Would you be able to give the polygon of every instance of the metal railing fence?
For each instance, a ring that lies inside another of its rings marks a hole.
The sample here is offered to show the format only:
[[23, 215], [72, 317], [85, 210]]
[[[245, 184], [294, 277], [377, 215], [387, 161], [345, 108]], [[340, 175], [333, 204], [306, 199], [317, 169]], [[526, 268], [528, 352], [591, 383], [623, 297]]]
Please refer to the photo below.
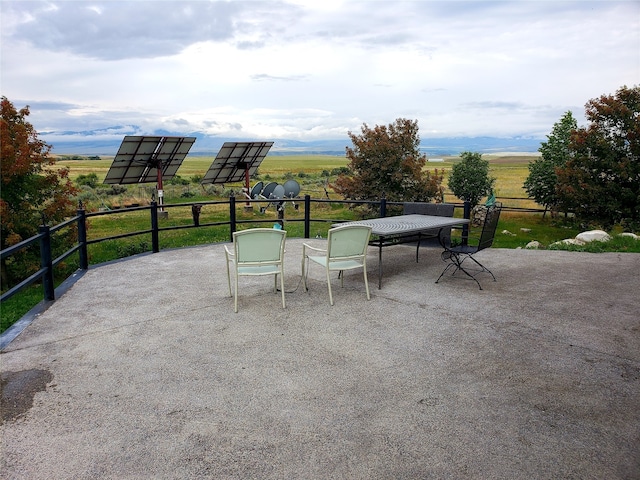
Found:
[[[160, 251], [160, 234], [164, 231], [228, 225], [230, 242], [239, 224], [263, 223], [267, 220], [238, 219], [237, 210], [246, 201], [238, 201], [231, 195], [228, 200], [158, 205], [155, 201], [148, 206], [139, 206], [109, 211], [87, 213], [80, 205], [75, 216], [55, 226], [40, 225], [38, 234], [0, 252], [2, 262], [21, 251], [38, 244], [40, 256], [40, 267], [37, 271], [2, 293], [0, 297], [0, 304], [36, 282], [41, 282], [43, 286], [43, 299], [50, 301], [55, 300], [54, 276], [54, 268], [73, 254], [79, 253], [79, 269], [86, 271], [89, 267], [88, 245], [106, 241], [141, 235], [151, 235], [151, 250], [154, 254]], [[128, 213], [149, 210], [149, 228], [91, 240], [87, 240], [87, 219], [100, 216]], [[310, 238], [311, 226], [312, 222], [337, 223], [345, 220], [326, 218], [311, 218], [312, 204], [340, 204], [352, 206], [367, 205], [383, 217], [387, 216], [388, 206], [402, 206], [403, 202], [391, 202], [384, 198], [374, 201], [319, 199], [311, 199], [309, 195], [305, 195], [303, 200], [304, 210], [303, 218], [288, 219], [287, 222], [304, 222], [304, 238]], [[194, 224], [160, 227], [158, 217], [163, 211], [179, 207], [191, 207], [194, 214]], [[57, 257], [53, 258], [51, 235], [66, 228], [77, 228], [77, 243]], [[228, 221], [200, 223], [195, 215], [194, 206], [202, 207], [206, 205], [228, 205]], [[544, 209], [521, 208], [515, 207], [503, 207], [503, 211], [529, 212], [543, 213]], [[456, 203], [455, 207], [464, 211], [464, 216], [468, 218], [469, 209], [462, 203]], [[278, 208], [278, 221], [284, 222], [284, 208]], [[251, 200], [252, 203], [274, 203], [274, 200]], [[504, 197], [497, 200], [524, 200], [526, 199]]]

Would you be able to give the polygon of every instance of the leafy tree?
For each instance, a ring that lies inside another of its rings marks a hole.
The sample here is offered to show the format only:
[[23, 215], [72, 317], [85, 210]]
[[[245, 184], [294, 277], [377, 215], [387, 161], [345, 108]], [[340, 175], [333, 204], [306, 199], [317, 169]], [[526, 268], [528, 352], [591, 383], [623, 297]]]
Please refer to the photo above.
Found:
[[555, 209], [559, 202], [556, 192], [557, 180], [556, 168], [564, 167], [572, 155], [570, 147], [571, 134], [577, 129], [577, 123], [570, 110], [553, 126], [551, 134], [547, 136], [548, 142], [542, 142], [539, 150], [541, 157], [528, 164], [529, 174], [524, 183], [523, 187], [531, 198], [548, 209]]
[[614, 95], [605, 95], [587, 102], [585, 111], [586, 117], [590, 124], [585, 128], [577, 129], [571, 137], [571, 146], [572, 156], [563, 168], [557, 169], [558, 181], [557, 194], [561, 205], [564, 209], [574, 211], [578, 219], [607, 228], [619, 223], [627, 229], [640, 229], [640, 87], [629, 88], [623, 85]]
[[332, 188], [346, 199], [365, 200], [377, 200], [383, 196], [390, 201], [428, 201], [436, 197], [441, 197], [443, 175], [436, 170], [434, 174], [424, 170], [427, 157], [419, 152], [420, 141], [417, 121], [399, 118], [394, 123], [370, 128], [364, 123], [360, 135], [348, 132], [354, 147], [346, 147], [346, 155], [349, 160], [348, 173], [341, 173]]
[[[1, 99], [1, 125], [0, 134], [1, 156], [0, 229], [1, 248], [4, 249], [36, 234], [43, 218], [50, 223], [58, 223], [68, 216], [74, 213], [72, 197], [77, 191], [68, 177], [68, 169], [54, 169], [55, 160], [49, 155], [51, 146], [38, 138], [38, 134], [26, 118], [29, 114], [29, 107], [24, 107], [18, 111], [4, 95]], [[2, 267], [2, 286], [6, 286], [13, 276], [20, 277], [31, 268], [39, 269], [37, 260], [34, 267], [27, 267], [14, 259], [11, 265], [3, 261]]]
[[491, 193], [493, 186], [495, 182], [495, 178], [489, 176], [489, 162], [482, 159], [482, 154], [475, 152], [462, 152], [460, 162], [453, 165], [448, 181], [449, 189], [461, 200], [469, 202], [471, 208], [475, 207], [479, 202], [481, 198]]

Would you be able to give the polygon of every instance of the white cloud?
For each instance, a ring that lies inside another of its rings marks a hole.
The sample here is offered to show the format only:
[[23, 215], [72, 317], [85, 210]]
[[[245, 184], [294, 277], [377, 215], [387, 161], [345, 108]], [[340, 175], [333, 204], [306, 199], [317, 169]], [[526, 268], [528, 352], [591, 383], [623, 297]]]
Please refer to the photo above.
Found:
[[625, 85], [632, 86], [640, 76], [640, 3], [631, 1], [581, 2], [533, 1], [492, 2], [424, 1], [330, 1], [253, 2], [157, 1], [29, 2], [5, 0], [0, 3], [2, 22], [1, 92], [18, 106], [32, 104], [31, 120], [36, 129], [49, 131], [88, 130], [133, 124], [143, 133], [161, 129], [187, 133], [198, 131], [243, 138], [340, 138], [364, 124], [390, 123], [399, 116], [418, 119], [423, 139], [430, 136], [519, 135], [543, 137], [567, 109], [580, 120], [585, 102]]

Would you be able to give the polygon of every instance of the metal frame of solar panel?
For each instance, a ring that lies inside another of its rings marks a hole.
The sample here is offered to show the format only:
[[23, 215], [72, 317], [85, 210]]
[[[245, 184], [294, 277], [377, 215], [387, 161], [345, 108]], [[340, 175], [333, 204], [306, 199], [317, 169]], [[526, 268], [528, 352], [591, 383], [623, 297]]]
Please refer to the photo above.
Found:
[[274, 142], [225, 142], [200, 183], [203, 184], [220, 184], [246, 181], [247, 177], [253, 176], [256, 172], [260, 164], [267, 154]]
[[197, 137], [132, 136], [125, 136], [108, 172], [103, 183], [108, 184], [124, 184], [153, 183], [171, 179], [175, 175]]

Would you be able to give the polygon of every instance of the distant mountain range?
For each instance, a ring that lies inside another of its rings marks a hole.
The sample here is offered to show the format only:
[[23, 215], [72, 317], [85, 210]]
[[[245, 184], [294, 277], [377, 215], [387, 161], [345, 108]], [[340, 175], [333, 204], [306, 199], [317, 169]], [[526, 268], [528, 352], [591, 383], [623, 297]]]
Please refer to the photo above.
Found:
[[[536, 153], [544, 139], [524, 137], [486, 137], [460, 137], [422, 138], [420, 149], [429, 157], [437, 156], [456, 155], [464, 151], [471, 151], [487, 154], [501, 152]], [[99, 155], [112, 156], [116, 154], [125, 135], [138, 135], [138, 133], [123, 133], [120, 137], [112, 132], [126, 130], [119, 126], [105, 130], [76, 132], [67, 131], [61, 132], [40, 132], [40, 138], [53, 146], [52, 153], [62, 155]], [[345, 155], [345, 147], [352, 145], [348, 138], [343, 139], [302, 141], [285, 139], [273, 139], [274, 144], [268, 154], [272, 155], [309, 154]], [[197, 139], [190, 151], [190, 155], [215, 156], [224, 142], [253, 141], [266, 141], [247, 138], [226, 138], [207, 135], [200, 133], [182, 134], [171, 132], [159, 131], [152, 134], [159, 136], [193, 136]], [[111, 134], [105, 135], [106, 130], [110, 130]]]

